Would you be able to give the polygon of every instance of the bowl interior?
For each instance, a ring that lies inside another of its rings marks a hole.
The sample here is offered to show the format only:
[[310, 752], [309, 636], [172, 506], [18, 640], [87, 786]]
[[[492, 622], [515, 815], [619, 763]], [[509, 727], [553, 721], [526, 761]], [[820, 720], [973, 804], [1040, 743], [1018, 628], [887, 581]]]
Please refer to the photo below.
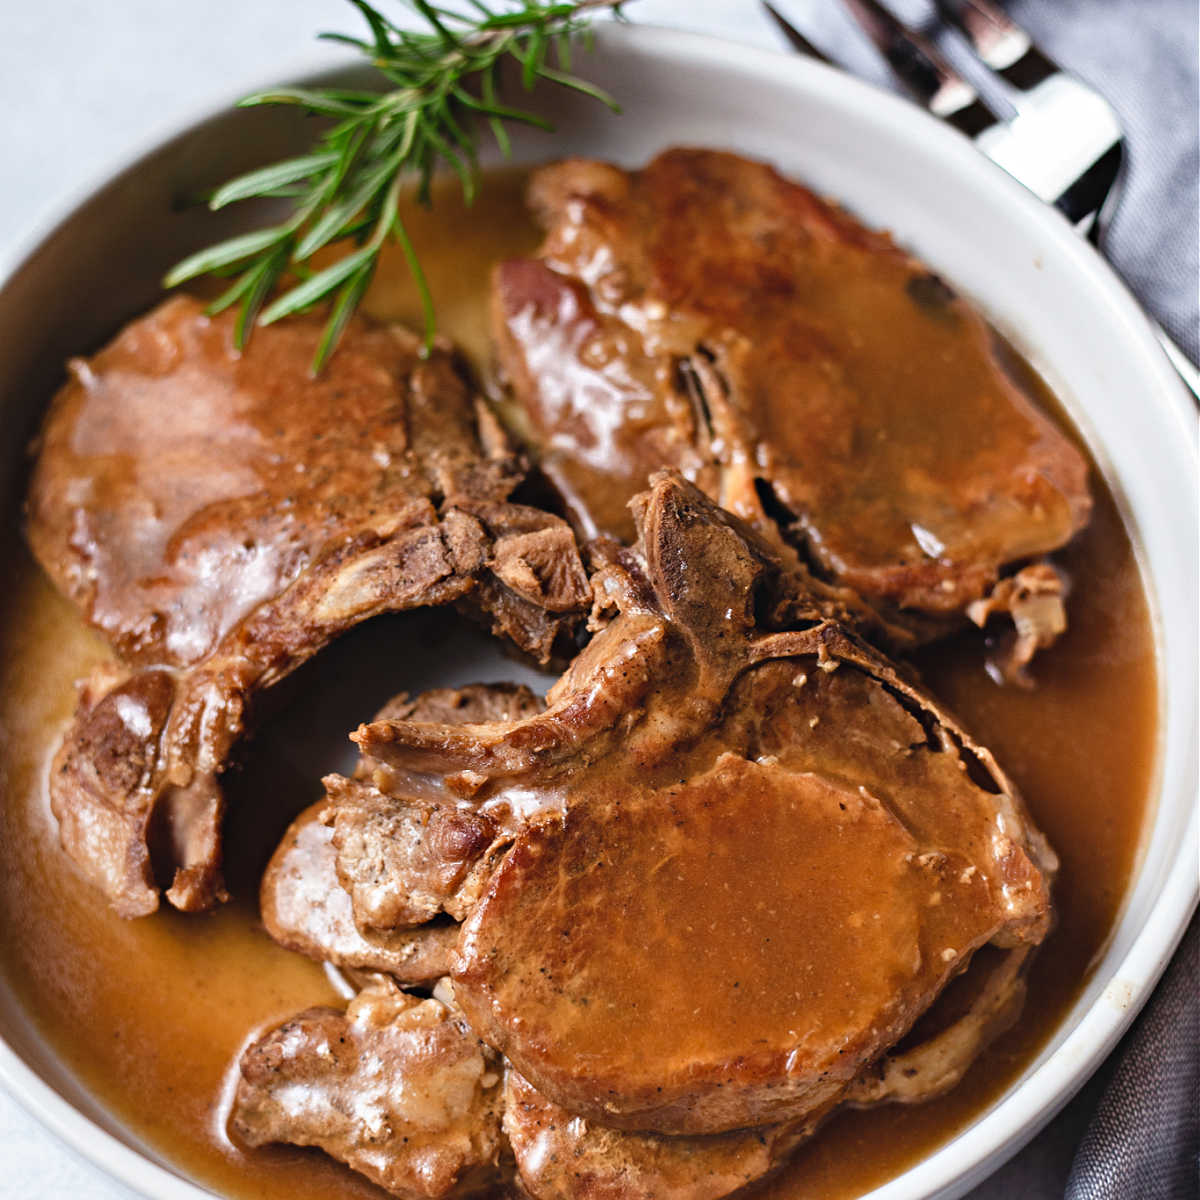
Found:
[[[635, 26], [602, 28], [585, 73], [622, 100], [621, 118], [560, 89], [521, 99], [553, 116], [555, 135], [521, 130], [513, 143], [517, 161], [537, 161], [576, 152], [636, 165], [672, 143], [715, 146], [766, 159], [894, 235], [972, 298], [1053, 385], [1101, 466], [1130, 524], [1148, 584], [1158, 637], [1163, 712], [1158, 805], [1137, 875], [1111, 945], [1068, 1019], [1014, 1088], [957, 1139], [872, 1195], [879, 1197], [955, 1195], [972, 1185], [1057, 1111], [1119, 1035], [1153, 985], [1195, 903], [1196, 789], [1196, 461], [1194, 414], [1132, 300], [1104, 265], [1062, 221], [981, 157], [965, 140], [905, 103], [819, 65], [680, 33]], [[230, 233], [253, 216], [235, 211], [215, 217], [187, 202], [237, 171], [302, 150], [311, 130], [289, 110], [225, 111], [160, 146], [97, 189], [36, 245], [0, 292], [0, 400], [10, 433], [0, 464], [2, 497], [16, 513], [25, 469], [23, 450], [68, 355], [93, 350], [127, 319], [156, 301], [163, 271], [188, 251]], [[141, 1156], [154, 1155], [94, 1104], [60, 1067], [0, 981], [0, 1076], [48, 1125], [129, 1184], [156, 1196], [200, 1196], [202, 1191]]]

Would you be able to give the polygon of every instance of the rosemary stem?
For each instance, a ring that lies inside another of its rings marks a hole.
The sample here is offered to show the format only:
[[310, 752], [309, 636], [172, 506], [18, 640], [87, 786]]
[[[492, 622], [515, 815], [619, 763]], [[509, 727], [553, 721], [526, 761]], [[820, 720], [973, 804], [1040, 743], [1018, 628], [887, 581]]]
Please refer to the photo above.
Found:
[[[383, 92], [283, 87], [243, 99], [241, 105], [290, 104], [334, 122], [319, 134], [310, 153], [242, 175], [216, 191], [209, 205], [215, 208], [246, 199], [293, 197], [297, 204], [291, 216], [272, 229], [239, 236], [185, 259], [166, 276], [167, 287], [210, 272], [239, 274], [210, 309], [239, 305], [236, 334], [239, 345], [249, 339], [253, 327], [329, 302], [330, 315], [313, 368], [320, 371], [368, 286], [387, 241], [398, 242], [421, 299], [427, 350], [436, 334], [436, 315], [428, 283], [398, 208], [403, 184], [413, 181], [419, 200], [430, 201], [432, 176], [441, 164], [458, 173], [466, 203], [472, 202], [478, 178], [478, 122], [487, 123], [505, 157], [511, 152], [506, 122], [550, 127], [540, 114], [498, 101], [495, 76], [498, 65], [507, 58], [519, 63], [527, 89], [540, 80], [577, 90], [618, 111], [613, 99], [571, 71], [565, 46], [599, 9], [620, 13], [620, 0], [581, 0], [547, 3], [537, 0], [507, 0], [506, 7], [468, 0], [475, 12], [462, 12], [425, 0], [407, 0], [426, 28], [412, 29], [394, 24], [367, 0], [350, 0], [368, 25], [369, 38], [322, 35], [358, 48], [393, 87]], [[315, 253], [340, 243], [341, 255], [316, 270], [309, 267]], [[300, 278], [280, 295], [271, 295], [289, 273]], [[557, 54], [557, 67], [547, 63], [550, 50]]]

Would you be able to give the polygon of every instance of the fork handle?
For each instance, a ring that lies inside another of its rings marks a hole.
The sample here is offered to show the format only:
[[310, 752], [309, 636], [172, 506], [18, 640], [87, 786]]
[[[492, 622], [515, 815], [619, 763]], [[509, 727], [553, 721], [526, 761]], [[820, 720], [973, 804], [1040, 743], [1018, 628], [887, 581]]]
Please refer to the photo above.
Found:
[[1192, 394], [1193, 399], [1200, 405], [1200, 372], [1180, 348], [1161, 326], [1154, 322], [1153, 326], [1157, 339], [1180, 377]]

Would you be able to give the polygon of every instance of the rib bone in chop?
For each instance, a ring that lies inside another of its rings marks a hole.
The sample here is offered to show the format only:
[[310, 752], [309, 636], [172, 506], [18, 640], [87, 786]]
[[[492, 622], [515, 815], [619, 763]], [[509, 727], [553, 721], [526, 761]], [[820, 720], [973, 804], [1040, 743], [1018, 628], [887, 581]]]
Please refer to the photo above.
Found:
[[[994, 759], [897, 670], [813, 605], [806, 615], [793, 607], [787, 628], [771, 627], [780, 568], [766, 544], [676, 475], [663, 475], [635, 503], [639, 547], [621, 553], [593, 580], [608, 622], [549, 693], [545, 712], [514, 721], [467, 725], [390, 719], [361, 728], [355, 739], [378, 764], [379, 793], [422, 810], [473, 813], [491, 825], [495, 839], [441, 903], [465, 917], [453, 965], [456, 995], [473, 1027], [549, 1102], [604, 1127], [690, 1136], [807, 1119], [889, 1072], [880, 1061], [981, 945], [1022, 948], [1040, 941], [1049, 926], [1053, 855]], [[407, 894], [388, 897], [398, 925], [417, 919], [412, 899], [429, 897], [427, 861]], [[356, 921], [378, 926], [381, 915], [367, 894], [355, 903]]]
[[53, 767], [50, 795], [66, 849], [124, 916], [147, 914], [158, 905], [158, 879], [178, 908], [204, 909], [222, 894], [220, 871], [221, 773], [244, 726], [248, 702], [340, 633], [376, 613], [454, 602], [487, 616], [495, 630], [542, 660], [582, 611], [588, 585], [568, 526], [544, 512], [507, 501], [521, 477], [503, 439], [442, 348], [422, 359], [418, 339], [403, 329], [353, 321], [326, 373], [316, 380], [307, 373], [322, 325], [307, 317], [263, 329], [242, 356], [231, 349], [231, 317], [208, 318], [197, 301], [179, 297], [134, 323], [93, 359], [77, 361], [46, 422], [29, 499], [29, 537], [42, 566], [113, 645], [121, 661], [90, 679]]
[[595, 161], [566, 160], [534, 175], [529, 200], [547, 233], [538, 257], [501, 263], [493, 278], [493, 326], [500, 363], [549, 475], [584, 529], [631, 536], [625, 504], [657, 467], [675, 466], [726, 507], [748, 520], [761, 519], [764, 506], [823, 573], [930, 634], [960, 620], [1007, 566], [1062, 546], [1089, 518], [1085, 458], [1008, 376], [986, 322], [927, 268], [878, 233], [762, 164], [711, 150], [672, 149], [633, 173]]

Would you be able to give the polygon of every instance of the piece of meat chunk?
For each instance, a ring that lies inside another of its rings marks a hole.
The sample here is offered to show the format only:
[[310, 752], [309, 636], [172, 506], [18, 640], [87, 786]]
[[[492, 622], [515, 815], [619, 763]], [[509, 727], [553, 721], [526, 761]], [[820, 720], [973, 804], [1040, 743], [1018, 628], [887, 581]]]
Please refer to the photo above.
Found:
[[453, 1010], [437, 999], [420, 999], [381, 979], [352, 999], [344, 1013], [328, 1007], [306, 1010], [249, 1046], [242, 1056], [229, 1125], [233, 1138], [250, 1147], [276, 1142], [319, 1147], [403, 1200], [432, 1200], [469, 1194], [496, 1176], [501, 1150], [500, 1121], [502, 1066]]
[[936, 276], [891, 241], [763, 164], [712, 150], [671, 149], [635, 172], [588, 160], [565, 160], [535, 173], [528, 198], [547, 234], [536, 258], [501, 263], [493, 276], [493, 327], [498, 361], [547, 474], [582, 530], [633, 537], [624, 503], [661, 466], [677, 468], [720, 503], [754, 524], [777, 521], [822, 571], [928, 637], [961, 620], [969, 604], [984, 597], [1005, 566], [1061, 547], [1089, 518], [1086, 459], [1012, 380], [985, 320]]
[[[331, 828], [339, 886], [350, 896], [354, 920], [364, 937], [413, 936], [404, 932], [445, 913], [457, 921], [473, 903], [486, 877], [488, 851], [499, 850], [502, 825], [467, 805], [428, 799], [405, 789], [403, 776], [396, 780], [385, 763], [363, 757], [352, 780], [336, 775], [326, 776], [323, 818]], [[524, 686], [494, 684], [428, 691], [410, 702], [401, 696], [388, 704], [376, 718], [451, 724], [513, 721], [543, 711], [543, 702]]]
[[811, 1131], [811, 1125], [776, 1126], [700, 1137], [671, 1137], [650, 1133], [627, 1133], [590, 1122], [547, 1101], [518, 1072], [509, 1069], [505, 1086], [503, 1128], [512, 1148], [521, 1182], [533, 1200], [721, 1200], [773, 1171]]
[[1027, 668], [1037, 652], [1053, 644], [1066, 628], [1065, 598], [1068, 588], [1063, 574], [1050, 562], [1037, 562], [1029, 565], [1000, 581], [987, 597], [974, 602], [968, 607], [968, 616], [978, 626], [985, 627], [994, 615], [1001, 613], [1011, 615], [1013, 628], [1000, 636], [999, 647], [988, 658], [988, 671], [997, 681], [1026, 687], [1033, 686]]
[[777, 611], [775, 591], [792, 585], [768, 544], [677, 476], [664, 474], [635, 505], [639, 546], [618, 554], [593, 584], [617, 611], [548, 694], [546, 712], [511, 722], [452, 725], [393, 719], [366, 726], [355, 735], [364, 752], [425, 797], [469, 805], [511, 832], [465, 922], [452, 965], [457, 997], [475, 1030], [553, 1104], [608, 1128], [691, 1136], [811, 1119], [842, 1099], [896, 1045], [980, 946], [1037, 945], [1048, 930], [1054, 857], [1001, 768], [931, 698], [813, 604], [806, 615], [793, 604], [787, 629], [762, 623]]
[[[328, 798], [306, 809], [291, 824], [264, 873], [260, 891], [260, 907], [265, 928], [277, 942], [306, 956], [344, 968], [381, 971], [406, 984], [430, 983], [449, 973], [449, 954], [457, 939], [458, 925], [447, 919], [429, 923], [440, 904], [411, 927], [393, 920], [392, 927], [365, 919], [357, 923], [351, 895], [339, 878], [339, 856], [333, 829], [339, 819], [344, 825], [358, 815], [338, 813], [330, 802], [340, 786], [347, 790], [366, 787], [361, 781], [372, 779], [387, 787], [387, 767], [365, 758], [357, 766], [355, 782], [331, 775]], [[514, 720], [541, 710], [542, 703], [527, 687], [503, 683], [428, 690], [413, 699], [403, 692], [387, 702], [373, 719], [406, 719], [450, 723]], [[385, 810], [381, 828], [359, 828], [356, 841], [375, 862], [407, 853], [405, 842], [390, 843], [390, 813]], [[379, 874], [379, 891], [386, 887], [406, 897], [415, 887], [395, 862], [387, 861], [387, 872]], [[361, 878], [367, 874], [366, 864], [345, 854], [341, 867], [349, 878]], [[404, 797], [388, 796], [386, 804], [402, 813], [407, 802]], [[441, 867], [441, 878], [451, 873]]]
[[243, 729], [255, 691], [270, 686], [347, 628], [380, 612], [456, 602], [541, 661], [569, 641], [590, 600], [587, 580], [569, 527], [555, 516], [508, 501], [522, 474], [497, 427], [442, 346], [423, 358], [419, 339], [404, 329], [353, 320], [324, 375], [312, 379], [308, 370], [322, 326], [320, 317], [300, 317], [263, 329], [243, 355], [232, 350], [231, 314], [209, 318], [198, 301], [180, 296], [133, 323], [92, 359], [76, 361], [45, 422], [28, 499], [28, 536], [42, 566], [121, 656], [88, 683], [51, 772], [50, 793], [66, 850], [123, 915], [142, 915], [158, 906], [160, 881], [176, 907], [201, 910], [223, 895], [220, 871], [221, 774]]
[[355, 923], [367, 935], [419, 925], [444, 912], [459, 921], [482, 884], [473, 877], [501, 830], [489, 817], [463, 806], [390, 795], [369, 785], [334, 775], [324, 779], [327, 796], [324, 819], [332, 826], [338, 881], [351, 898]]
[[371, 970], [385, 973], [406, 984], [429, 984], [448, 973], [451, 952], [458, 939], [458, 925], [452, 922], [427, 923], [418, 928], [363, 933], [355, 923], [351, 899], [338, 880], [333, 830], [324, 822], [324, 801], [311, 806], [292, 822], [264, 873], [260, 893], [261, 914], [265, 928], [274, 940], [289, 949], [342, 968]]

